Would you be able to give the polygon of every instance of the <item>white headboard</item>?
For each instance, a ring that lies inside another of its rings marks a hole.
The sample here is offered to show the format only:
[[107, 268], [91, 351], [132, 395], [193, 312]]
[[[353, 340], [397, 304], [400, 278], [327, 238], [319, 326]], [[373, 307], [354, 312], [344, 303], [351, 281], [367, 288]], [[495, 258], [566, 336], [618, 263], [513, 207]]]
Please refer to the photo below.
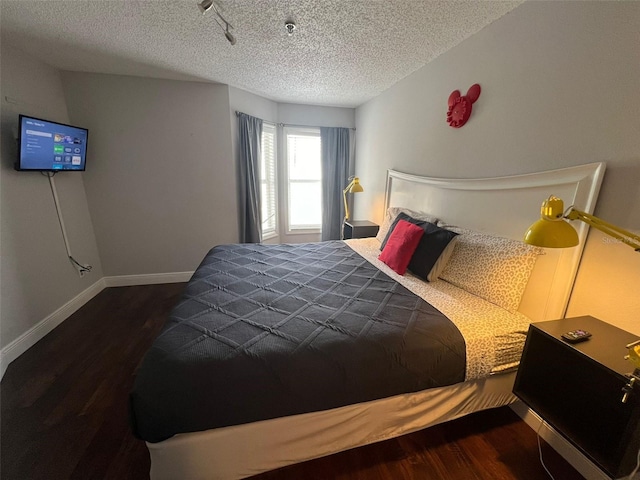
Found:
[[[573, 205], [578, 209], [593, 213], [605, 170], [605, 163], [593, 163], [585, 165], [529, 174], [504, 177], [473, 179], [451, 179], [424, 177], [388, 170], [385, 197], [385, 209], [390, 206], [404, 207], [429, 213], [448, 223], [505, 237], [521, 240], [528, 227], [539, 218], [540, 206], [545, 199], [553, 194], [563, 199], [566, 207]], [[546, 249], [545, 254], [539, 257], [524, 295], [519, 310], [534, 321], [557, 319], [564, 317], [588, 231], [588, 226], [581, 222], [574, 222], [580, 241], [579, 246], [567, 249]]]

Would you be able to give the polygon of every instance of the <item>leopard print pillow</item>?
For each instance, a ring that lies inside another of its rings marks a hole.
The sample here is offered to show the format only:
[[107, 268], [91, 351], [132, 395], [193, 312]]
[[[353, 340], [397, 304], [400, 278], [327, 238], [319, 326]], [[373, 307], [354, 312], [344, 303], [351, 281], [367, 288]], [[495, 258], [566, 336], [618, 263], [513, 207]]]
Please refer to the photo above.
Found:
[[456, 227], [447, 226], [447, 228], [460, 234], [450, 259], [439, 277], [444, 280], [505, 309], [513, 313], [517, 311], [531, 273], [533, 269], [538, 255], [543, 253], [542, 249], [514, 240]]

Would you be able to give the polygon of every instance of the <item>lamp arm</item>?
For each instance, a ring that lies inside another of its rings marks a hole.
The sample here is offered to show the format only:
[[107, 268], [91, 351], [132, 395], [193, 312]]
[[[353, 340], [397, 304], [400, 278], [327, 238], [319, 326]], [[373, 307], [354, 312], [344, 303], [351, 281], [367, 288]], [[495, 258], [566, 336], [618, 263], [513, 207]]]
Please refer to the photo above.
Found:
[[579, 220], [599, 230], [612, 237], [617, 239], [633, 248], [638, 252], [640, 252], [640, 236], [605, 221], [593, 215], [572, 208], [565, 218], [572, 220]]
[[349, 219], [349, 215], [347, 198], [347, 194], [351, 188], [355, 183], [355, 179], [352, 179], [351, 181], [343, 191], [343, 196], [345, 211], [345, 221]]

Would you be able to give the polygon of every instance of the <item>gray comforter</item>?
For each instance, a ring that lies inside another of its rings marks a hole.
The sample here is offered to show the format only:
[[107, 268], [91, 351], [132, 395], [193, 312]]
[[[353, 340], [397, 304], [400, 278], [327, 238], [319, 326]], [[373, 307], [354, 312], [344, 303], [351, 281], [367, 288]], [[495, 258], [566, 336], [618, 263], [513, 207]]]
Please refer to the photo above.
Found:
[[158, 442], [180, 433], [192, 432], [332, 408], [460, 382], [465, 379], [465, 344], [461, 333], [442, 313], [373, 266], [341, 241], [310, 244], [284, 245], [230, 245], [215, 247], [206, 256], [188, 284], [182, 297], [139, 369], [130, 398], [132, 428], [138, 437], [150, 442]]

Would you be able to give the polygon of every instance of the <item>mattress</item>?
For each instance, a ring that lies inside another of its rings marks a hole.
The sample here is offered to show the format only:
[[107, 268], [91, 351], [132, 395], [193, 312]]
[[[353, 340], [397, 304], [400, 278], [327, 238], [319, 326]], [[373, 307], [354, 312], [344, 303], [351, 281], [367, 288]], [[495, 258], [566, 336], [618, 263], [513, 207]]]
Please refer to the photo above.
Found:
[[465, 341], [458, 328], [440, 311], [377, 268], [342, 241], [289, 245], [226, 245], [213, 248], [198, 268], [160, 335], [146, 356], [138, 372], [131, 398], [131, 408], [134, 432], [148, 442], [158, 442], [180, 433], [200, 431], [339, 407], [462, 382], [465, 377]]

